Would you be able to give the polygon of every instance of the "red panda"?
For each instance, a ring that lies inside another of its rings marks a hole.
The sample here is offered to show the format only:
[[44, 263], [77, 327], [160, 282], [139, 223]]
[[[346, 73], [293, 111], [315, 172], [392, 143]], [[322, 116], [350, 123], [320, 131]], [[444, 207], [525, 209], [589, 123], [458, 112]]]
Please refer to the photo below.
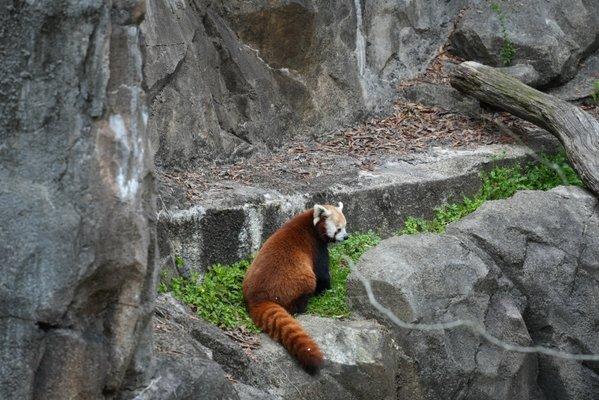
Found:
[[243, 282], [243, 294], [251, 317], [255, 324], [275, 340], [279, 341], [299, 362], [306, 370], [313, 372], [323, 364], [323, 355], [319, 347], [292, 316], [292, 314], [304, 312], [310, 297], [330, 288], [329, 256], [327, 247], [328, 243], [342, 241], [347, 238], [346, 228], [346, 220], [342, 212], [343, 206], [341, 201], [337, 206], [316, 204], [313, 208], [297, 215], [287, 222], [264, 243], [247, 272]]

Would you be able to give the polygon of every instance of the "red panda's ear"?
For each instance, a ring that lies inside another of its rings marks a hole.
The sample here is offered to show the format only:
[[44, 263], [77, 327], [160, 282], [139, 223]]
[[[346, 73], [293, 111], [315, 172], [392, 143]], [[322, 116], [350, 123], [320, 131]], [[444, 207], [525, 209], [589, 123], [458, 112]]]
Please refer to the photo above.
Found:
[[327, 217], [331, 215], [331, 212], [328, 210], [323, 206], [319, 204], [315, 204], [313, 208], [313, 224], [315, 225], [319, 222], [320, 218]]
[[343, 204], [344, 203], [340, 202], [338, 203], [338, 207], [336, 208], [340, 209], [338, 210], [342, 212], [343, 208]]

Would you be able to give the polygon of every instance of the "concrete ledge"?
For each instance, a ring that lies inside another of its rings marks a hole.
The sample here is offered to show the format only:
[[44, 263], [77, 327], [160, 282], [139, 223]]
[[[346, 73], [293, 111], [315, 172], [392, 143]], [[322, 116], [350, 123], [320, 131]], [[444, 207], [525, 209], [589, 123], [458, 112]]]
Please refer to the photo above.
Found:
[[[447, 150], [439, 149], [425, 155], [420, 155], [398, 162], [388, 163], [372, 172], [361, 172], [354, 185], [334, 185], [325, 190], [305, 193], [283, 194], [277, 191], [245, 186], [235, 187], [225, 198], [209, 199], [188, 209], [163, 211], [159, 215], [158, 231], [163, 270], [166, 274], [177, 273], [186, 275], [191, 271], [203, 272], [211, 265], [217, 263], [232, 263], [258, 250], [260, 245], [284, 222], [293, 215], [317, 202], [343, 202], [350, 232], [373, 230], [384, 237], [389, 236], [402, 227], [406, 216], [431, 218], [435, 208], [445, 203], [459, 201], [464, 196], [474, 195], [480, 188], [481, 182], [478, 173], [495, 165], [513, 164], [531, 160], [533, 151], [523, 146], [507, 146], [493, 145], [471, 150]], [[174, 255], [181, 257], [185, 263], [184, 267], [174, 265]]]

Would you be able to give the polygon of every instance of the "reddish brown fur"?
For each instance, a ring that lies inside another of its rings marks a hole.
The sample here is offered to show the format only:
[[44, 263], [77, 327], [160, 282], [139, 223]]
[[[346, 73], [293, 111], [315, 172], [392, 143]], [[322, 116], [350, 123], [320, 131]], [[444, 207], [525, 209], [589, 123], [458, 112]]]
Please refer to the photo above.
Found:
[[313, 210], [309, 210], [296, 216], [285, 224], [266, 241], [250, 267], [243, 282], [243, 292], [252, 320], [275, 340], [279, 341], [306, 368], [320, 367], [323, 361], [323, 354], [317, 345], [291, 315], [297, 308], [301, 302], [314, 293], [316, 286], [316, 278], [314, 270], [314, 260], [318, 245], [327, 240], [323, 227], [323, 219], [314, 227], [313, 220]]

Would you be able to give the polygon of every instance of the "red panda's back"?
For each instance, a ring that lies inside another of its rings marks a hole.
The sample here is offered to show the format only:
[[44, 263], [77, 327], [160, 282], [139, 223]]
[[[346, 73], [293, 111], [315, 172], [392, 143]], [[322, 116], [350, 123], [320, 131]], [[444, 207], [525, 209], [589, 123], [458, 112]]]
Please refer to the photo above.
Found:
[[284, 306], [305, 292], [315, 289], [315, 278], [312, 266], [314, 247], [314, 239], [311, 234], [312, 212], [307, 211], [298, 215], [286, 223], [265, 242], [247, 272], [243, 284], [244, 297], [248, 303], [257, 301], [270, 300], [275, 301]]

